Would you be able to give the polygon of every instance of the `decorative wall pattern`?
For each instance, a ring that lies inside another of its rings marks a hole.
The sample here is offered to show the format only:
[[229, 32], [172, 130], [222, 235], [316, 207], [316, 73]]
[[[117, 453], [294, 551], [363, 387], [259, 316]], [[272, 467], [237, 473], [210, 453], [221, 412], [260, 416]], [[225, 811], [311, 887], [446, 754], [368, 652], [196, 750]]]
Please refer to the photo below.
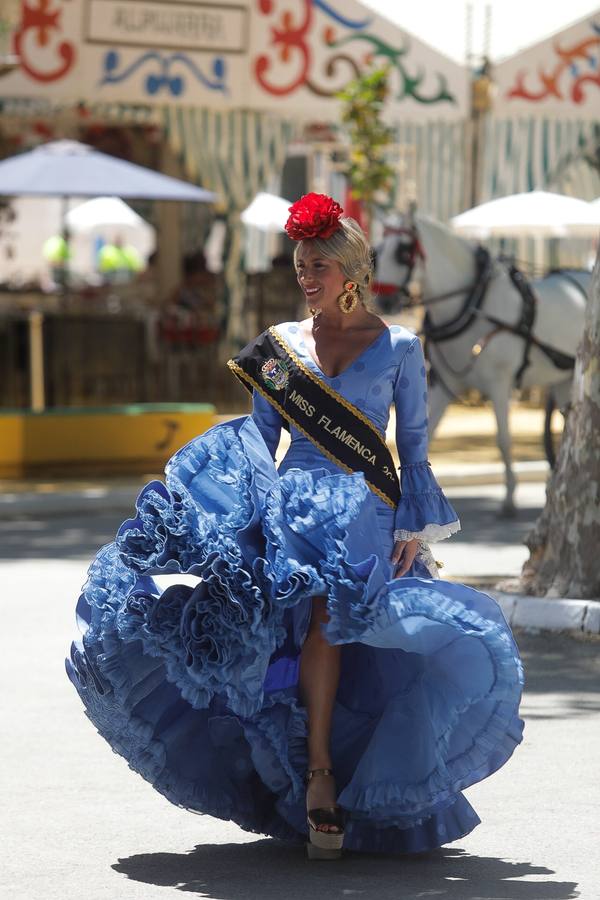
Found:
[[545, 64], [534, 73], [529, 70], [519, 71], [506, 95], [508, 99], [519, 98], [536, 104], [550, 97], [580, 105], [592, 94], [596, 94], [596, 101], [600, 110], [600, 23], [590, 22], [589, 27], [592, 34], [564, 45], [562, 39], [557, 39], [552, 48], [553, 64]]
[[[62, 23], [63, 4], [56, 5], [54, 0], [24, 0], [22, 7], [22, 17], [20, 25], [14, 35], [14, 53], [21, 58], [21, 68], [34, 82], [48, 84], [64, 78], [74, 66], [77, 56], [74, 43], [64, 38]], [[46, 53], [42, 54], [37, 51], [51, 50], [51, 60], [48, 65]]]
[[[385, 39], [374, 31], [375, 16], [355, 18], [342, 14], [340, 1], [336, 4], [322, 0], [299, 0], [294, 14], [287, 8], [278, 9], [277, 0], [257, 0], [258, 14], [269, 19], [270, 39], [268, 52], [258, 54], [253, 62], [254, 74], [260, 87], [271, 95], [281, 97], [290, 95], [303, 88], [320, 97], [332, 97], [346, 83], [374, 64], [389, 64], [395, 76], [392, 80], [394, 100], [401, 101], [410, 98], [421, 104], [455, 103], [457, 99], [450, 89], [447, 77], [439, 71], [435, 73], [435, 89], [424, 87], [425, 67], [413, 57], [409, 59], [412, 48], [409, 38], [395, 29], [400, 46]], [[275, 67], [276, 60], [284, 66]]]
[[337, 120], [339, 109], [335, 94], [357, 75], [374, 64], [388, 64], [391, 69], [389, 107], [391, 120], [395, 108], [423, 120], [442, 117], [457, 120], [467, 112], [467, 71], [354, 0], [118, 0], [22, 0], [22, 19], [13, 37], [13, 47], [23, 61], [19, 69], [4, 76], [0, 84], [0, 97], [48, 96], [54, 99], [138, 103], [167, 102], [216, 109], [250, 108], [307, 119]]
[[122, 59], [122, 53], [112, 48], [103, 56], [102, 70], [99, 86], [124, 83], [139, 75], [140, 71], [145, 71], [143, 86], [147, 94], [151, 98], [159, 94], [174, 97], [185, 95], [189, 79], [194, 80], [210, 91], [219, 91], [226, 95], [228, 91], [226, 82], [227, 68], [226, 60], [219, 56], [212, 60], [211, 71], [204, 71], [188, 54], [181, 52], [167, 54], [154, 50], [143, 53], [126, 63]]

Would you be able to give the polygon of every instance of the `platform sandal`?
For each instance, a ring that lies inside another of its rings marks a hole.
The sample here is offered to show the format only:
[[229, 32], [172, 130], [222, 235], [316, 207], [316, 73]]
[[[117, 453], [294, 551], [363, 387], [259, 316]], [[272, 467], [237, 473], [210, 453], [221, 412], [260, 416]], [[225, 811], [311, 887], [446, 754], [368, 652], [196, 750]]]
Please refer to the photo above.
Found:
[[[344, 835], [344, 819], [342, 809], [338, 806], [315, 808], [307, 811], [307, 820], [309, 827], [309, 841], [307, 845], [308, 858], [315, 860], [332, 860], [341, 858]], [[321, 775], [333, 776], [332, 770], [327, 768], [320, 768], [308, 770], [306, 780], [308, 784], [313, 777]], [[323, 825], [334, 827], [338, 830], [334, 832], [318, 830]]]

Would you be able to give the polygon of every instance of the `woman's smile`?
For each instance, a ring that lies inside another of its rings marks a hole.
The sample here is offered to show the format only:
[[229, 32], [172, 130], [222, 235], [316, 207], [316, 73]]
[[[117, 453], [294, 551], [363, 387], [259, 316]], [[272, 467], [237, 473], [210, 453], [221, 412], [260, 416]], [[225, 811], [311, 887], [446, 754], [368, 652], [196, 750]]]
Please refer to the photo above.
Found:
[[317, 299], [323, 304], [333, 303], [343, 291], [345, 278], [338, 262], [319, 255], [318, 251], [309, 247], [301, 250], [296, 260], [297, 279], [301, 289], [307, 300], [312, 304]]

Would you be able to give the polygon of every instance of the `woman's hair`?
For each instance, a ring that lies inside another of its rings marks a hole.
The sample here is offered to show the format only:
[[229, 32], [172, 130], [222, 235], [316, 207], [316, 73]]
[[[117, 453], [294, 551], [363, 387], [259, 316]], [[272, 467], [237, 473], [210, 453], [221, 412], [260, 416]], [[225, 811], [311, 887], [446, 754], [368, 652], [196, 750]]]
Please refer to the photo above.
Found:
[[340, 218], [340, 227], [328, 238], [315, 237], [298, 241], [294, 249], [294, 264], [296, 265], [298, 253], [303, 246], [309, 246], [314, 249], [323, 257], [337, 261], [345, 277], [357, 284], [361, 301], [366, 308], [370, 307], [372, 297], [371, 292], [371, 285], [373, 273], [372, 256], [369, 244], [363, 231], [355, 219], [349, 217]]

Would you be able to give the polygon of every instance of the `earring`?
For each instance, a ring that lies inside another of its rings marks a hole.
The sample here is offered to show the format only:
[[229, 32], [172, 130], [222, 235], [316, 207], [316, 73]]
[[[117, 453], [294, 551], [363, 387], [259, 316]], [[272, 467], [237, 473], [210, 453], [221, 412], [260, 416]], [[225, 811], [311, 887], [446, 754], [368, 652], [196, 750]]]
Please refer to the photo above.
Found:
[[358, 304], [360, 298], [359, 297], [358, 287], [356, 283], [351, 281], [344, 282], [344, 291], [337, 299], [338, 305], [343, 314], [351, 314]]

